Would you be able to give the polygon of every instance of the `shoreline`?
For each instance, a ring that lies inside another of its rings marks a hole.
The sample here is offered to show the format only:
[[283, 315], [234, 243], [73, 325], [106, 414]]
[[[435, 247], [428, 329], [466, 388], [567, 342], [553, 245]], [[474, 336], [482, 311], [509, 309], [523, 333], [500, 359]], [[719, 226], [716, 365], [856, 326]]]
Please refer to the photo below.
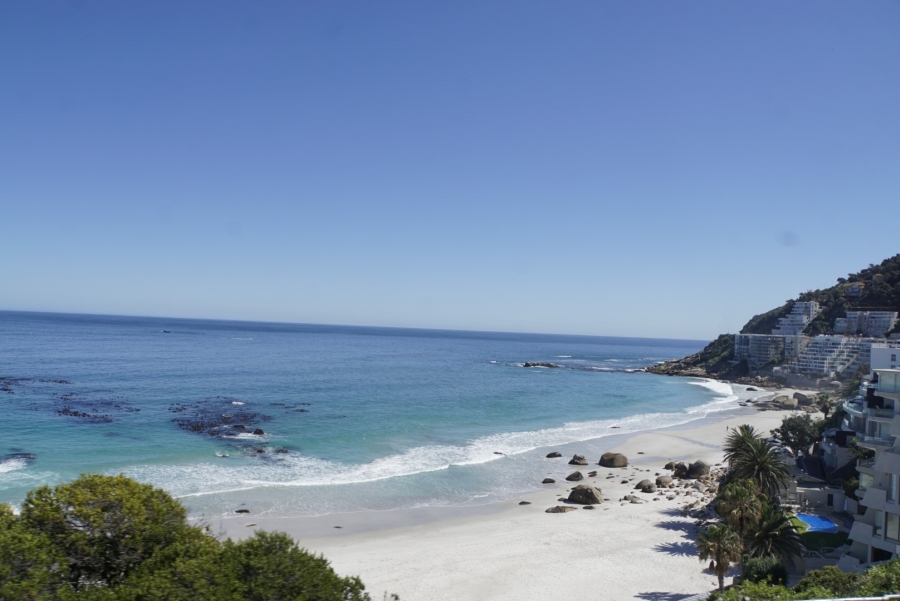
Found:
[[[652, 594], [696, 594], [714, 589], [715, 577], [698, 561], [693, 540], [699, 529], [694, 518], [682, 516], [683, 506], [703, 500], [703, 494], [690, 488], [664, 489], [656, 495], [633, 491], [636, 480], [665, 475], [665, 462], [703, 459], [712, 466], [723, 461], [721, 446], [728, 429], [746, 422], [766, 432], [778, 426], [789, 411], [758, 411], [752, 406], [723, 411], [682, 424], [574, 443], [545, 451], [578, 448], [591, 465], [580, 467], [567, 465], [572, 452], [546, 462], [548, 475], [557, 481], [540, 491], [482, 505], [440, 506], [328, 514], [314, 517], [246, 515], [204, 520], [214, 534], [239, 540], [258, 530], [286, 531], [303, 547], [324, 555], [341, 575], [360, 575], [375, 599], [385, 591], [399, 594], [404, 601], [423, 599], [519, 601], [545, 599], [582, 594], [602, 581], [606, 599], [655, 598]], [[578, 510], [558, 515], [544, 513], [546, 509], [557, 505], [575, 483], [565, 482], [564, 475], [576, 470], [598, 472], [579, 483], [600, 487], [606, 500], [591, 511]], [[603, 468], [596, 464], [600, 454], [607, 451], [625, 453], [630, 463], [626, 468]], [[632, 493], [646, 502], [639, 504], [620, 501]], [[759, 389], [757, 399], [785, 392]]]

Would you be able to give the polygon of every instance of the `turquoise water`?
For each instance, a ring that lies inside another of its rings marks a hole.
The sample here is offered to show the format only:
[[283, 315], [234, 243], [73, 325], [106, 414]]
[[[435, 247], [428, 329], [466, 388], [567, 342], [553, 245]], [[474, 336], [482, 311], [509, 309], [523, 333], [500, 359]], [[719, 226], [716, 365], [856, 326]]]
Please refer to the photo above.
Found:
[[[705, 343], [692, 341], [513, 334], [0, 312], [0, 395], [7, 434], [0, 445], [0, 501], [17, 503], [37, 484], [65, 482], [83, 472], [122, 473], [165, 488], [199, 514], [215, 515], [251, 498], [271, 513], [307, 514], [426, 505], [478, 503], [532, 491], [546, 450], [614, 434], [681, 423], [736, 406], [731, 389], [724, 384], [635, 373], [642, 367], [698, 351]], [[524, 361], [554, 362], [560, 369], [521, 367]]]

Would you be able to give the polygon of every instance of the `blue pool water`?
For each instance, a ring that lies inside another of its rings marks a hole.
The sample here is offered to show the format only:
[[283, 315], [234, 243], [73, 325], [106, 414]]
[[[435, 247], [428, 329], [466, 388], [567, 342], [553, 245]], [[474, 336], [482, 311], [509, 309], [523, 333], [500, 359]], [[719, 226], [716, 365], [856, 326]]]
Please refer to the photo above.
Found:
[[837, 532], [838, 528], [834, 522], [827, 518], [810, 514], [803, 514], [799, 513], [795, 516], [808, 526], [808, 531], [815, 532]]
[[[697, 379], [655, 376], [636, 369], [699, 351], [705, 343], [697, 341], [490, 333], [0, 312], [0, 404], [5, 432], [0, 445], [0, 502], [20, 503], [27, 491], [39, 485], [66, 482], [84, 472], [119, 473], [165, 488], [198, 514], [212, 515], [258, 496], [256, 506], [271, 513], [312, 515], [342, 511], [489, 502], [535, 491], [544, 475], [546, 449], [589, 452], [583, 442], [635, 431], [681, 424], [718, 412], [737, 409], [738, 396], [727, 384]], [[524, 368], [524, 361], [553, 362], [559, 369]]]

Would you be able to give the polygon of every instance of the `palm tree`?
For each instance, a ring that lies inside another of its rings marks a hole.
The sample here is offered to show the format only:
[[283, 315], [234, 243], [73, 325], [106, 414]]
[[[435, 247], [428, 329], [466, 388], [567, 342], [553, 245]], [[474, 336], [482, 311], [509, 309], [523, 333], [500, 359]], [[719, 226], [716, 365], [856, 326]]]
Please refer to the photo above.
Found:
[[736, 480], [724, 486], [717, 497], [715, 507], [717, 514], [727, 522], [739, 535], [743, 546], [746, 533], [748, 529], [758, 518], [763, 505], [763, 500], [755, 483], [749, 480]]
[[735, 460], [746, 450], [748, 444], [752, 441], [762, 439], [762, 435], [751, 425], [744, 424], [739, 426], [728, 434], [724, 447], [725, 457], [730, 466], [734, 464]]
[[768, 502], [761, 508], [758, 520], [751, 526], [747, 539], [747, 552], [752, 557], [762, 557], [772, 555], [776, 556], [786, 563], [800, 556], [803, 549], [803, 543], [793, 524], [791, 523], [789, 514], [779, 506]]
[[712, 526], [699, 533], [697, 543], [700, 561], [711, 560], [711, 568], [716, 574], [718, 579], [720, 592], [724, 590], [724, 578], [733, 563], [741, 560], [741, 544], [740, 537], [729, 526], [724, 525]]
[[778, 491], [786, 486], [789, 479], [789, 469], [785, 461], [779, 457], [776, 447], [771, 443], [762, 438], [747, 441], [739, 455], [734, 458], [732, 469], [735, 478], [751, 480], [763, 491], [772, 496], [777, 495]]

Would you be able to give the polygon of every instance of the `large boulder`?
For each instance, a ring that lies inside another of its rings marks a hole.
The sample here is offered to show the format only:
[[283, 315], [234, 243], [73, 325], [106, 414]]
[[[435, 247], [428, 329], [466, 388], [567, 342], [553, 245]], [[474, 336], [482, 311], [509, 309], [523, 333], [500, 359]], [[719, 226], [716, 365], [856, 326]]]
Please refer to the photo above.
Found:
[[560, 452], [552, 452], [548, 454], [547, 453], [546, 458], [558, 458], [562, 457], [562, 456]]
[[681, 479], [687, 477], [688, 467], [682, 462], [677, 462], [673, 470], [673, 477]]
[[789, 398], [785, 397], [785, 400], [781, 402], [781, 407], [786, 410], [792, 410], [797, 408], [799, 404], [797, 399]]
[[584, 476], [583, 475], [580, 471], [576, 471], [566, 477], [567, 482], [568, 481], [579, 481], [583, 480]]
[[544, 480], [543, 478], [542, 484], [552, 484], [556, 482], [554, 479], [550, 478], [545, 478]]
[[578, 485], [572, 489], [568, 497], [568, 502], [586, 505], [590, 505], [602, 503], [604, 500], [600, 489], [589, 485]]
[[545, 511], [545, 513], [564, 513], [577, 510], [575, 507], [560, 506], [556, 506], [550, 508]]
[[583, 455], [575, 454], [572, 459], [567, 463], [570, 465], [576, 465], [583, 466], [588, 465], [588, 462]]
[[628, 463], [627, 457], [620, 453], [607, 452], [602, 455], [598, 464], [604, 467], [617, 468], [627, 467]]
[[668, 461], [670, 462], [666, 463], [663, 469], [670, 470], [674, 470], [677, 464], [673, 461]]
[[647, 493], [653, 493], [657, 492], [657, 487], [656, 485], [651, 483], [647, 486], [643, 487], [640, 492]]
[[641, 490], [651, 485], [652, 483], [649, 479], [644, 479], [637, 483], [634, 488], [637, 490]]
[[710, 468], [709, 464], [702, 460], [698, 460], [688, 466], [687, 474], [687, 478], [692, 479], [696, 479], [709, 474], [710, 472]]
[[672, 484], [673, 480], [671, 476], [663, 475], [665, 476], [660, 476], [656, 478], [656, 485], [660, 487], [668, 487]]
[[797, 400], [799, 406], [807, 407], [813, 405], [815, 399], [811, 396], [808, 396], [804, 394], [799, 392], [795, 392], [792, 397]]
[[772, 399], [772, 403], [776, 405], [781, 405], [786, 401], [790, 400], [788, 396], [784, 395], [777, 395]]

